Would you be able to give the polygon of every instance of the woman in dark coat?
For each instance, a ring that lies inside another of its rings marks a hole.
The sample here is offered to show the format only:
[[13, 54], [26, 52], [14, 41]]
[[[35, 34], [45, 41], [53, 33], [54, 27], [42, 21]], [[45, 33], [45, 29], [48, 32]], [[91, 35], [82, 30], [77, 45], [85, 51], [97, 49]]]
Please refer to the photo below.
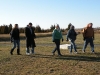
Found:
[[17, 55], [20, 55], [20, 35], [18, 25], [19, 24], [15, 24], [15, 25], [10, 34], [11, 34], [11, 38], [13, 39], [13, 46], [10, 52], [11, 55], [13, 55], [13, 52], [16, 47], [17, 44]]
[[[29, 55], [30, 55], [30, 53], [34, 54], [34, 47], [36, 47], [34, 39], [36, 38], [36, 36], [34, 32], [34, 28], [32, 27], [32, 23], [28, 23], [30, 24], [28, 25], [27, 26], [25, 29], [26, 42], [26, 54]], [[31, 51], [29, 50], [30, 46], [32, 48]]]

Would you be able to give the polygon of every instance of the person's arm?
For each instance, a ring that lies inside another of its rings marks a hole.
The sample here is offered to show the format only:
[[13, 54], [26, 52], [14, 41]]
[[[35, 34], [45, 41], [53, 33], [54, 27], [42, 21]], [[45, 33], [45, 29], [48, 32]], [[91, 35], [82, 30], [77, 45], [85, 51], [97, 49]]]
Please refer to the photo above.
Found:
[[87, 39], [86, 38], [86, 29], [84, 28], [82, 32], [83, 34], [83, 40]]
[[52, 40], [54, 43], [55, 39], [55, 30], [53, 30], [52, 35]]
[[27, 38], [27, 26], [25, 29], [25, 35]]
[[66, 37], [66, 41], [68, 41], [70, 31], [68, 30]]
[[19, 42], [20, 40], [20, 30], [18, 28], [19, 38]]
[[94, 39], [94, 29], [93, 31], [93, 41]]
[[79, 35], [78, 34], [74, 29], [75, 33], [75, 36]]
[[62, 31], [61, 33], [62, 43], [64, 39], [63, 38]]
[[33, 29], [33, 37], [36, 38], [35, 31], [34, 33], [35, 29]]
[[14, 38], [14, 28], [12, 31], [12, 38]]
[[9, 32], [10, 36], [10, 40], [12, 44], [13, 41], [12, 34], [12, 29], [10, 33]]

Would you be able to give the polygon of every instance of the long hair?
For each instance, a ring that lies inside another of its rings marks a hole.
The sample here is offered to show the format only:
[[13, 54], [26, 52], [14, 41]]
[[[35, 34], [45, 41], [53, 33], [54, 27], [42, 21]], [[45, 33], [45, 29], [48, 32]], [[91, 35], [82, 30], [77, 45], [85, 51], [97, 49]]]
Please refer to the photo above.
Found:
[[87, 27], [92, 27], [93, 23], [89, 23], [88, 22]]

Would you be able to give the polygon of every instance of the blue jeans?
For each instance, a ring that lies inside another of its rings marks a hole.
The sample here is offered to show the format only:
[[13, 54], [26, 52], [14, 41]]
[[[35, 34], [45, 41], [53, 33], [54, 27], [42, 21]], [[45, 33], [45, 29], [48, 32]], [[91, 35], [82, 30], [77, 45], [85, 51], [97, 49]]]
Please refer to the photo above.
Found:
[[93, 38], [92, 37], [90, 38], [86, 38], [84, 42], [83, 49], [84, 53], [87, 46], [89, 42], [90, 44], [92, 53], [93, 51], [94, 53], [94, 47]]
[[20, 40], [14, 40], [12, 49], [14, 50], [16, 47], [17, 44], [17, 49], [20, 49]]
[[76, 40], [72, 40], [70, 41], [71, 45], [70, 51], [71, 53], [73, 48], [75, 53], [76, 51], [77, 53], [75, 42], [74, 41]]

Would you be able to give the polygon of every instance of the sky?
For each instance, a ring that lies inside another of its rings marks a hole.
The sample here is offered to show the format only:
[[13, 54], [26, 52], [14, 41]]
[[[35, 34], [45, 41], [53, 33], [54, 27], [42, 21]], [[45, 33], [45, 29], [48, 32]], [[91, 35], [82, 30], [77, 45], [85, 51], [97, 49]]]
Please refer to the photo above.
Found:
[[88, 23], [92, 22], [93, 23], [93, 27], [100, 27], [100, 0], [0, 0], [0, 25], [5, 25], [3, 24], [7, 25], [12, 24], [13, 26], [17, 23], [19, 26], [20, 27], [26, 27], [26, 25], [30, 22], [34, 23], [33, 24], [33, 26], [37, 26], [38, 25], [43, 29], [50, 29], [51, 25], [58, 24], [59, 24], [60, 28], [64, 28], [63, 29], [67, 28], [69, 23], [72, 23], [75, 27], [76, 28], [81, 28], [85, 27]]

